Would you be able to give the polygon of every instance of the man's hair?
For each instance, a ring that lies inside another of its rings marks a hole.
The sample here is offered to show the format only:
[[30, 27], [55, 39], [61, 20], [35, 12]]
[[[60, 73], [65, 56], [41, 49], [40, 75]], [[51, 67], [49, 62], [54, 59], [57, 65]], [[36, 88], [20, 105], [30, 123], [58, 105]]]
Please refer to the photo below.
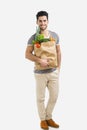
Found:
[[45, 11], [39, 11], [36, 15], [37, 21], [39, 17], [42, 16], [46, 16], [48, 21], [48, 13]]

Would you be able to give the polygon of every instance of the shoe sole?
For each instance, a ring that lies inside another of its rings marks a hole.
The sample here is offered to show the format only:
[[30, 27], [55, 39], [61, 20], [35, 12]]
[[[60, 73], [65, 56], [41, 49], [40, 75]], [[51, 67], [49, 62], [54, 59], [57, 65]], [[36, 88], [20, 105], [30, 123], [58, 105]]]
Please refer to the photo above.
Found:
[[49, 127], [55, 128], [59, 128], [59, 125], [58, 127], [50, 126], [49, 124]]
[[49, 127], [48, 129], [40, 128], [44, 130], [49, 130]]

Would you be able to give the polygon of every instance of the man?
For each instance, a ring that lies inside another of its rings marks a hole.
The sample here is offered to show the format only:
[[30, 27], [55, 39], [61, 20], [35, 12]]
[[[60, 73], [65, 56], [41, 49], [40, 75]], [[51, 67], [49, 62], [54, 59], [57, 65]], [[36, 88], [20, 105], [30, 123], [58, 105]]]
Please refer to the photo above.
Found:
[[[35, 62], [35, 66], [34, 71], [36, 82], [36, 90], [37, 102], [38, 112], [41, 122], [40, 120], [40, 124], [41, 128], [46, 129], [48, 129], [50, 125], [50, 127], [59, 128], [59, 124], [55, 123], [52, 118], [52, 113], [57, 100], [59, 87], [59, 74], [61, 62], [61, 52], [59, 43], [59, 39], [58, 35], [54, 32], [51, 31], [47, 29], [48, 27], [48, 13], [45, 11], [40, 11], [36, 14], [37, 24], [39, 28], [39, 34], [41, 34], [44, 36], [45, 40], [50, 39], [46, 42], [44, 42], [44, 40], [40, 43], [35, 43], [36, 33], [34, 34], [29, 38], [25, 54], [25, 57], [30, 60], [34, 62]], [[45, 107], [44, 103], [45, 97], [45, 92], [46, 88], [48, 88], [49, 94], [49, 100], [46, 107]], [[32, 41], [34, 41], [34, 44], [32, 44]]]

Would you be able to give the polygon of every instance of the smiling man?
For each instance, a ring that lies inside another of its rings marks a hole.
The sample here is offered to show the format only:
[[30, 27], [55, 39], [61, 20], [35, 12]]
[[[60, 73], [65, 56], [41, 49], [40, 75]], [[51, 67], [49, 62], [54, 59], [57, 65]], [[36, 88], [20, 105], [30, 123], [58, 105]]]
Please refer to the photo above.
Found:
[[[36, 33], [31, 36], [28, 41], [25, 53], [25, 57], [35, 63], [34, 72], [36, 83], [36, 92], [37, 104], [38, 112], [40, 119], [40, 124], [41, 128], [46, 129], [48, 129], [50, 125], [50, 127], [59, 128], [59, 124], [55, 123], [55, 122], [52, 117], [52, 113], [58, 97], [59, 87], [59, 74], [61, 62], [61, 53], [59, 41], [59, 37], [58, 37], [57, 33], [56, 33], [52, 31], [48, 30], [48, 22], [49, 24], [48, 17], [48, 13], [45, 11], [39, 11], [36, 15], [36, 22], [39, 28], [39, 34], [42, 34], [44, 38], [45, 39], [41, 39], [42, 41], [38, 42], [39, 46], [36, 46], [36, 42], [35, 44], [32, 44], [32, 41], [34, 41], [36, 37], [37, 34]], [[44, 104], [45, 100], [45, 96], [46, 88], [48, 89], [49, 94], [49, 98], [46, 108]]]

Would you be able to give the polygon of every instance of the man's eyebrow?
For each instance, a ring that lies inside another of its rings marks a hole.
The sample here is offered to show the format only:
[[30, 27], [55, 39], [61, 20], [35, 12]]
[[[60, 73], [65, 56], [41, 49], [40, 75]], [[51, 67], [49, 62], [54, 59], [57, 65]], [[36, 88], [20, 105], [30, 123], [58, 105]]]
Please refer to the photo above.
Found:
[[47, 21], [45, 20], [39, 20], [40, 22], [43, 21]]

